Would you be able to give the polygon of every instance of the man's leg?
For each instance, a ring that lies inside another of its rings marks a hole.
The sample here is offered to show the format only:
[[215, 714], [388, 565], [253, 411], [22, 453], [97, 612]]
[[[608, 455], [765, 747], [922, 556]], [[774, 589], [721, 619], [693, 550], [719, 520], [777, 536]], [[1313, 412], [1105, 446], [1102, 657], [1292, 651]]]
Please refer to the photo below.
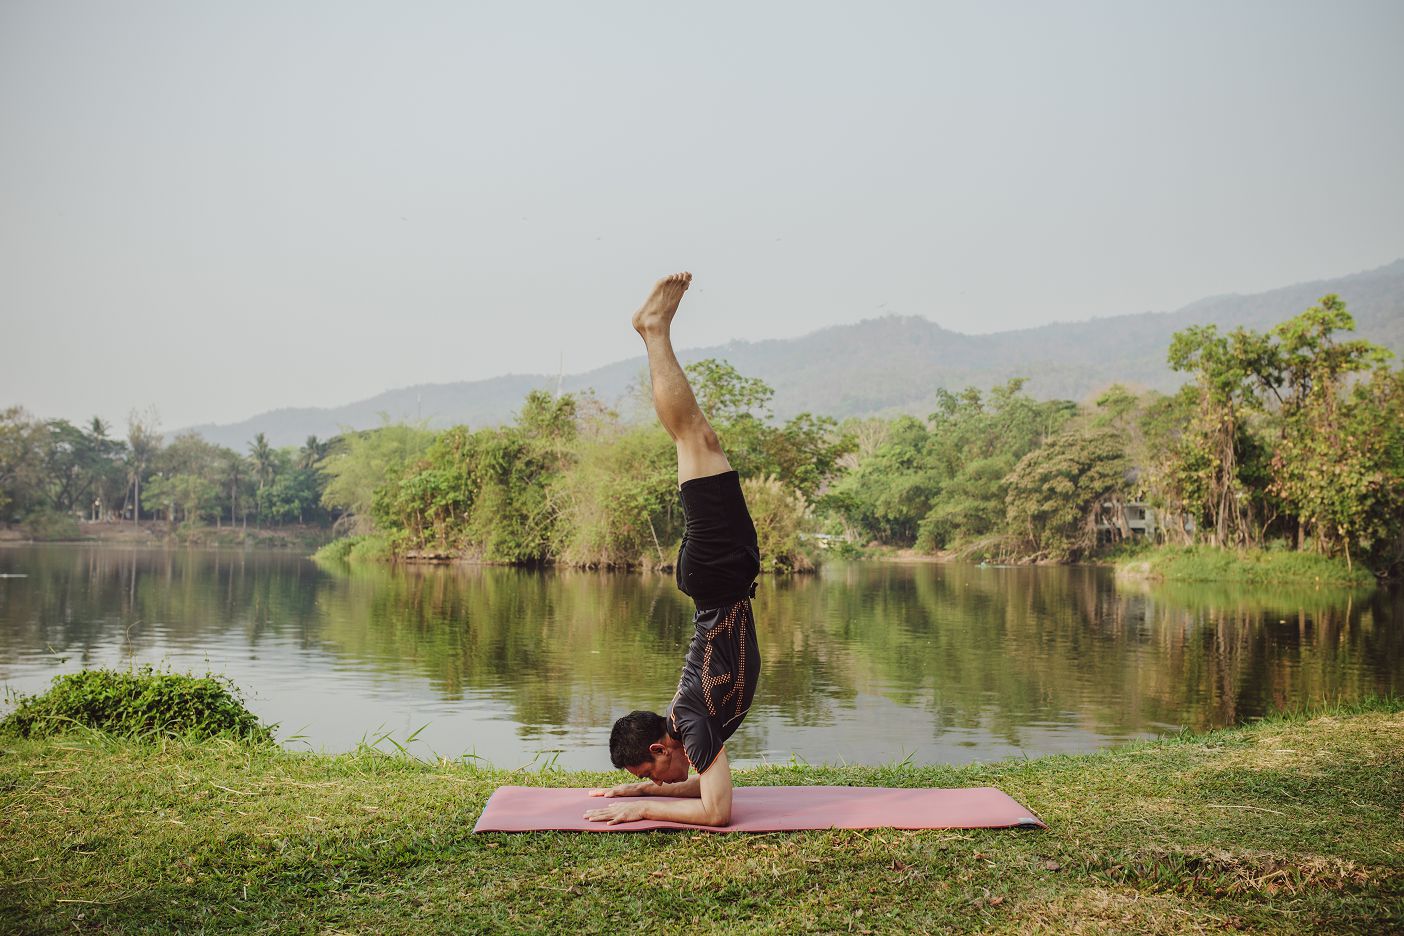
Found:
[[691, 281], [691, 273], [677, 273], [660, 280], [633, 318], [633, 325], [645, 342], [649, 362], [653, 399], [659, 420], [676, 443], [679, 485], [694, 478], [711, 476], [730, 471], [731, 467], [712, 428], [701, 411], [671, 345], [670, 326], [681, 300]]

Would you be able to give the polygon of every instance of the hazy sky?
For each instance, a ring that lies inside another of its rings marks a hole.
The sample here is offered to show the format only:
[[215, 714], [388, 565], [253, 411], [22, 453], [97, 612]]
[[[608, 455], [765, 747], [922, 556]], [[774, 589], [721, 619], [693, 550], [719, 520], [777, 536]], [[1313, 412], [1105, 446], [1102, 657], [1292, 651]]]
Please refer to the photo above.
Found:
[[674, 337], [683, 347], [791, 335], [889, 313], [920, 315], [970, 333], [1177, 306], [1213, 293], [1254, 291], [1378, 266], [1404, 254], [1404, 2], [724, 3], [100, 2], [0, 0], [0, 406], [21, 403], [38, 416], [107, 417], [124, 429], [128, 409], [155, 405], [167, 430], [292, 405], [339, 405], [392, 387], [528, 372], [578, 372], [642, 352], [626, 318], [656, 275], [688, 268], [698, 277]]

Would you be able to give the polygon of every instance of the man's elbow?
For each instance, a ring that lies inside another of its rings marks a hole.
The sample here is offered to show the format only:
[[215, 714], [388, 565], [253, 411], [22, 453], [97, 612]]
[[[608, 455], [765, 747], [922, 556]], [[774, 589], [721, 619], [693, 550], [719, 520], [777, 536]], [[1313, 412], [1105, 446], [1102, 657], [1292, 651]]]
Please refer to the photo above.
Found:
[[716, 807], [705, 810], [702, 824], [713, 827], [719, 827], [728, 825], [731, 820], [731, 810], [729, 805], [722, 807]]

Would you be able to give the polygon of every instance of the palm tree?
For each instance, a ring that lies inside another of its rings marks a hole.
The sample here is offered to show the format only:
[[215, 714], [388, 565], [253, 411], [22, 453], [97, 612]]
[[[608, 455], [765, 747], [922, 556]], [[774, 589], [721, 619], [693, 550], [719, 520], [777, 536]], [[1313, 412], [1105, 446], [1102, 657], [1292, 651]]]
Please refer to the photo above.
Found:
[[250, 456], [253, 464], [254, 474], [258, 480], [259, 510], [261, 519], [262, 494], [267, 483], [273, 479], [276, 472], [276, 452], [267, 441], [264, 433], [259, 432], [250, 445]]
[[244, 458], [236, 452], [226, 449], [220, 451], [222, 482], [228, 485], [229, 493], [231, 526], [238, 523], [238, 498], [241, 485], [244, 480], [247, 463]]
[[321, 441], [314, 435], [309, 435], [303, 447], [299, 452], [298, 467], [302, 469], [311, 469], [327, 455], [331, 445], [331, 441]]
[[128, 468], [133, 492], [133, 522], [139, 524], [141, 505], [141, 483], [143, 475], [152, 456], [161, 449], [162, 437], [159, 431], [159, 421], [153, 409], [144, 414], [140, 414], [133, 410], [129, 415], [128, 443], [129, 451]]

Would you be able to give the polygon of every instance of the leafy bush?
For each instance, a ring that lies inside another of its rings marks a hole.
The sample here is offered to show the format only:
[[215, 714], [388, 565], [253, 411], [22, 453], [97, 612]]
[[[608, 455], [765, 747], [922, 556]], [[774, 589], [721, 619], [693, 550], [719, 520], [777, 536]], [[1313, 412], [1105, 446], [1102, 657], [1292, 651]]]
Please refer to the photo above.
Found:
[[742, 481], [743, 492], [756, 529], [763, 572], [805, 572], [814, 570], [814, 563], [801, 549], [800, 536], [805, 523], [808, 508], [802, 495], [787, 488], [785, 484], [772, 475], [761, 478], [747, 478]]
[[68, 513], [50, 510], [39, 510], [28, 514], [23, 523], [23, 530], [30, 539], [37, 541], [58, 541], [79, 539], [80, 532], [76, 519]]
[[387, 537], [375, 534], [354, 537], [345, 558], [350, 562], [365, 561], [383, 561], [393, 557], [393, 552]]
[[272, 743], [272, 727], [265, 726], [245, 707], [235, 687], [227, 679], [209, 674], [203, 677], [154, 671], [150, 665], [131, 671], [91, 670], [55, 677], [51, 689], [39, 696], [19, 696], [17, 708], [0, 721], [0, 733], [29, 738], [58, 735], [77, 727], [87, 727], [122, 736], [170, 735], [197, 739], [228, 737], [259, 743]]
[[561, 504], [557, 560], [569, 566], [614, 568], [659, 566], [673, 562], [681, 523], [674, 444], [660, 426], [650, 425], [620, 431], [598, 430], [580, 443], [577, 463], [558, 477], [550, 494]]
[[376, 535], [356, 535], [338, 539], [324, 545], [314, 553], [313, 559], [319, 562], [342, 563], [354, 561], [379, 560], [390, 558], [392, 554], [389, 544], [384, 536]]

